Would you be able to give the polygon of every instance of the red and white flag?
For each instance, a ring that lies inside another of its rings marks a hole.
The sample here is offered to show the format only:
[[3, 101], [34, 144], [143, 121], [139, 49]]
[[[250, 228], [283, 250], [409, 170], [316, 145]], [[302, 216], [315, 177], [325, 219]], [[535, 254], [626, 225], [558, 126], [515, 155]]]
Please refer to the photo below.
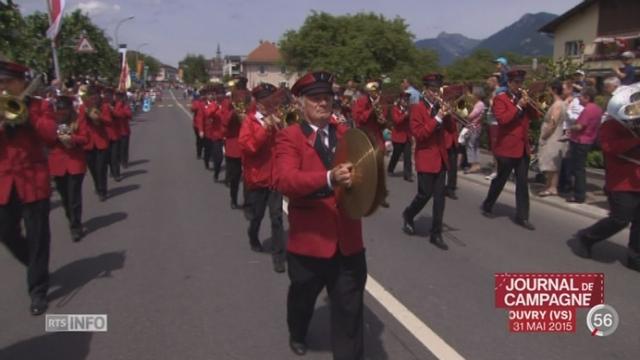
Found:
[[131, 86], [131, 82], [130, 73], [129, 67], [127, 61], [125, 60], [122, 65], [120, 76], [118, 89], [121, 91], [124, 91], [128, 90]]
[[50, 21], [50, 26], [47, 32], [47, 37], [51, 39], [55, 39], [60, 29], [61, 25], [64, 8], [65, 4], [65, 0], [47, 0], [48, 5], [49, 9]]

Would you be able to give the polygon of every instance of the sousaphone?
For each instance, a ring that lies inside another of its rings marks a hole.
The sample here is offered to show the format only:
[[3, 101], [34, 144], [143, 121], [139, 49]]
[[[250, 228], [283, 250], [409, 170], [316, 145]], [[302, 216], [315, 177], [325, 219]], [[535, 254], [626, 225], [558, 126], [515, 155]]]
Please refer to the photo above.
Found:
[[359, 219], [373, 214], [384, 200], [386, 193], [383, 153], [377, 148], [367, 134], [361, 130], [353, 128], [347, 131], [337, 145], [334, 160], [334, 166], [348, 162], [353, 164], [352, 175], [352, 185], [348, 187], [336, 187], [336, 195], [339, 206], [346, 215], [353, 219]]

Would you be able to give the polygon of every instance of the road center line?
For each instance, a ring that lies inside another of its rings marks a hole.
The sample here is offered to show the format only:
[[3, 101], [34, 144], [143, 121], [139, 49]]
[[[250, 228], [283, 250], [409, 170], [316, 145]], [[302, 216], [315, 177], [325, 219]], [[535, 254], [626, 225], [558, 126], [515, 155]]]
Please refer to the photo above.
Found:
[[[454, 359], [452, 360], [465, 359], [459, 353], [448, 344], [423, 322], [410, 310], [399, 301], [376, 280], [370, 275], [368, 275], [366, 286], [367, 292], [374, 298], [428, 350], [439, 359]], [[189, 119], [192, 115], [178, 101], [171, 90], [171, 94], [178, 107], [180, 107]], [[288, 203], [285, 198], [283, 201], [283, 210], [288, 215]]]

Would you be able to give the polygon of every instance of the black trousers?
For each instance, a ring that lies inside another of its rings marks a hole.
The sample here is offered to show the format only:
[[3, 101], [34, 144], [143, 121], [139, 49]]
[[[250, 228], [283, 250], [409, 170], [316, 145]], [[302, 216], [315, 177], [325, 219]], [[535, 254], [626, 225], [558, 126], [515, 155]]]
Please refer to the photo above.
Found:
[[120, 176], [120, 144], [119, 140], [110, 141], [109, 150], [109, 169], [113, 178], [116, 178]]
[[304, 342], [314, 310], [316, 300], [322, 289], [326, 286], [330, 301], [331, 325], [331, 343], [334, 360], [363, 360], [364, 348], [363, 323], [363, 299], [367, 275], [367, 268], [364, 250], [360, 253], [350, 256], [344, 256], [339, 253], [329, 259], [314, 258], [291, 253], [287, 253], [288, 272], [290, 283], [287, 300], [287, 321], [291, 339], [300, 342]]
[[120, 162], [123, 168], [127, 168], [128, 167], [129, 159], [129, 150], [130, 136], [126, 135], [128, 136], [124, 136], [119, 140], [120, 158]]
[[213, 161], [214, 175], [214, 180], [218, 181], [224, 156], [223, 153], [224, 140], [210, 140], [211, 152], [211, 156]]
[[589, 144], [581, 144], [571, 141], [569, 145], [570, 172], [574, 177], [575, 181], [574, 186], [574, 196], [577, 201], [585, 201], [586, 197], [586, 162], [588, 153], [592, 146]]
[[404, 178], [410, 178], [412, 175], [412, 164], [411, 149], [412, 145], [410, 141], [405, 142], [407, 143], [393, 143], [393, 150], [388, 166], [388, 172], [393, 173], [399, 159], [402, 154], [403, 156], [403, 174]]
[[522, 220], [529, 220], [529, 195], [528, 182], [529, 156], [524, 156], [519, 158], [496, 157], [497, 163], [497, 177], [492, 180], [487, 196], [483, 203], [484, 209], [489, 211], [493, 208], [507, 181], [512, 172], [515, 171], [516, 181], [516, 218]]
[[269, 214], [271, 222], [272, 248], [272, 255], [274, 261], [284, 260], [284, 236], [283, 219], [282, 196], [280, 193], [265, 188], [247, 190], [246, 195], [245, 202], [248, 206], [247, 210], [249, 222], [248, 234], [250, 243], [259, 243], [259, 230], [266, 211], [267, 205], [269, 208]]
[[457, 161], [458, 149], [455, 145], [447, 150], [448, 156], [448, 167], [446, 183], [446, 188], [447, 192], [454, 192], [457, 188], [457, 169], [458, 171]]
[[63, 176], [58, 176], [54, 177], [56, 189], [61, 197], [66, 216], [69, 221], [70, 229], [80, 229], [82, 224], [81, 220], [82, 208], [82, 185], [85, 173], [73, 175], [67, 173]]
[[102, 150], [94, 149], [92, 150], [86, 151], [87, 159], [87, 164], [94, 183], [94, 188], [99, 195], [107, 196], [107, 164], [108, 150]]
[[558, 187], [558, 192], [563, 193], [567, 192], [573, 188], [572, 180], [573, 180], [571, 169], [571, 160], [568, 153], [561, 161], [561, 166], [559, 174]]
[[[32, 300], [46, 299], [47, 292], [49, 287], [49, 270], [50, 238], [49, 215], [50, 205], [49, 198], [30, 203], [21, 203], [14, 185], [8, 203], [0, 206], [0, 240], [4, 243], [15, 258], [27, 267], [27, 281], [29, 294]], [[21, 234], [20, 223], [23, 219], [26, 232], [26, 238]]]
[[417, 179], [418, 191], [412, 202], [404, 211], [404, 216], [409, 219], [413, 219], [425, 207], [429, 200], [433, 197], [432, 223], [431, 234], [441, 234], [443, 226], [443, 219], [445, 207], [445, 184], [446, 170], [443, 164], [442, 170], [438, 173], [423, 173], [419, 172]]
[[580, 231], [581, 234], [592, 241], [597, 242], [607, 239], [625, 228], [631, 223], [628, 248], [629, 246], [630, 255], [634, 257], [640, 257], [640, 192], [628, 192], [614, 191], [608, 193], [608, 200], [610, 208], [610, 213], [608, 217], [598, 221], [593, 225]]
[[242, 167], [240, 158], [225, 157], [226, 167], [226, 174], [229, 184], [231, 203], [237, 205], [238, 203], [238, 198], [239, 186], [242, 174]]
[[203, 153], [203, 157], [202, 158], [206, 169], [210, 169], [210, 163], [212, 155], [211, 156], [212, 148], [212, 142], [211, 140], [206, 138], [202, 138]]
[[196, 142], [196, 154], [198, 159], [200, 159], [202, 157], [204, 146], [204, 138], [201, 138], [199, 135], [199, 131], [198, 129], [194, 127], [194, 130]]

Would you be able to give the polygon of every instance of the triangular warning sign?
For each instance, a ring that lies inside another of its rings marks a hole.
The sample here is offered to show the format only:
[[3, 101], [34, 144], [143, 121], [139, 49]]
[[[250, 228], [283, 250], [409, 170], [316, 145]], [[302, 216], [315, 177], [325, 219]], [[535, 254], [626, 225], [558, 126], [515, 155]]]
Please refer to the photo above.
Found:
[[81, 37], [76, 48], [76, 52], [81, 53], [91, 53], [96, 51], [92, 44], [89, 41], [86, 37]]

